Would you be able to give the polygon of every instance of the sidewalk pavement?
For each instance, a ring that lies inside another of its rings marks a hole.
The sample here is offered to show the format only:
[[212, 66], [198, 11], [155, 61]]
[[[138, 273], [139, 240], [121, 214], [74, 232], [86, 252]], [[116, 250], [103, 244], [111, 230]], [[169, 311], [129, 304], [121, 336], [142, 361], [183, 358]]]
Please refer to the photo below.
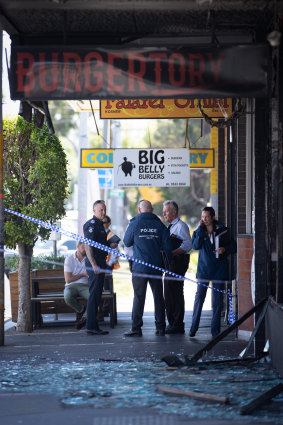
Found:
[[[192, 312], [186, 312], [186, 335], [168, 335], [161, 337], [155, 335], [154, 312], [144, 312], [143, 338], [125, 338], [123, 334], [131, 328], [131, 313], [124, 312], [118, 313], [118, 324], [113, 330], [109, 326], [109, 318], [105, 318], [105, 323], [100, 322], [100, 327], [110, 332], [104, 337], [85, 334], [85, 328], [78, 332], [72, 325], [64, 326], [64, 321], [71, 319], [73, 315], [59, 315], [58, 321], [54, 320], [53, 315], [44, 315], [45, 326], [29, 334], [19, 333], [15, 331], [14, 325], [11, 321], [5, 336], [5, 346], [2, 353], [2, 359], [16, 358], [24, 353], [31, 357], [36, 353], [48, 352], [52, 360], [56, 360], [62, 356], [69, 362], [83, 357], [87, 360], [98, 360], [106, 357], [110, 359], [125, 361], [135, 359], [139, 361], [159, 361], [165, 355], [174, 353], [179, 356], [192, 355], [211, 339], [210, 327], [211, 311], [204, 311], [201, 320], [201, 326], [195, 338], [190, 338], [188, 334]], [[209, 352], [209, 357], [237, 357], [246, 346], [246, 342], [238, 340], [234, 332]], [[50, 322], [46, 320], [48, 316], [52, 317]]]
[[[12, 326], [5, 334], [5, 346], [0, 347], [0, 422], [4, 425], [78, 425], [125, 425], [187, 424], [192, 425], [246, 425], [250, 424], [263, 425], [282, 423], [283, 404], [277, 401], [275, 408], [259, 411], [249, 417], [240, 417], [239, 410], [241, 405], [278, 381], [276, 373], [270, 369], [270, 365], [258, 365], [259, 369], [254, 365], [250, 368], [237, 368], [233, 371], [230, 367], [208, 367], [203, 363], [199, 363], [197, 367], [171, 370], [161, 358], [166, 355], [175, 355], [183, 359], [185, 355], [191, 356], [210, 340], [210, 327], [211, 311], [204, 311], [201, 320], [201, 327], [195, 338], [190, 338], [188, 332], [191, 319], [191, 312], [186, 312], [186, 335], [168, 335], [161, 337], [155, 335], [154, 315], [151, 311], [144, 314], [143, 338], [125, 338], [123, 333], [131, 328], [131, 312], [118, 313], [118, 325], [110, 330], [108, 317], [100, 327], [109, 330], [109, 334], [102, 336], [88, 335], [84, 330], [78, 331], [72, 326], [55, 326], [55, 321], [29, 334], [17, 333]], [[157, 389], [160, 385], [200, 392], [230, 396], [230, 405], [223, 405], [191, 399], [187, 397], [173, 397], [158, 393]], [[215, 346], [202, 360], [213, 359], [236, 358], [246, 346], [246, 342], [238, 340], [234, 332]]]

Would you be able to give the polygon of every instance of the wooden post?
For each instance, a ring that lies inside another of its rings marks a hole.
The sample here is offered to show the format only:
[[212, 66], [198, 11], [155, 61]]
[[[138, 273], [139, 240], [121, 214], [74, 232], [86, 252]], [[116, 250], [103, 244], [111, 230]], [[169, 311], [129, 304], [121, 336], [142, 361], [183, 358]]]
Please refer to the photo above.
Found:
[[236, 321], [230, 326], [218, 335], [212, 340], [208, 343], [200, 350], [189, 360], [193, 362], [196, 361], [202, 357], [204, 353], [208, 351], [231, 332], [233, 330], [246, 320], [249, 317], [254, 313], [260, 309], [266, 302], [268, 298], [264, 298], [266, 299], [261, 300], [258, 304], [251, 309], [240, 318]]
[[228, 404], [229, 402], [229, 398], [227, 397], [204, 393], [201, 392], [189, 391], [182, 390], [177, 388], [169, 387], [158, 386], [156, 391], [173, 396], [185, 396], [195, 398], [195, 399], [208, 401], [218, 403]]
[[268, 300], [262, 310], [261, 314], [257, 322], [250, 338], [246, 348], [243, 353], [243, 354], [240, 355], [240, 357], [245, 358], [247, 357], [248, 353], [256, 334], [266, 314], [269, 303], [269, 301]]
[[276, 386], [272, 388], [251, 402], [241, 408], [240, 413], [243, 415], [248, 414], [252, 412], [256, 409], [261, 407], [264, 404], [283, 391], [283, 384], [281, 383]]

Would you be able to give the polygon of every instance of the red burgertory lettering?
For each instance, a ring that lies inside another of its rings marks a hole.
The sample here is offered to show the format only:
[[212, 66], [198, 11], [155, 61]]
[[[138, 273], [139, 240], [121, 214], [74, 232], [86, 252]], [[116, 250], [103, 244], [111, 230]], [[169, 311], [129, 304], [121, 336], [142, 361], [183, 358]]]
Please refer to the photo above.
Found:
[[[85, 65], [84, 69], [85, 85], [86, 89], [94, 93], [102, 89], [103, 85], [103, 75], [101, 71], [98, 70], [103, 70], [103, 59], [101, 54], [97, 52], [89, 52], [85, 57]], [[93, 77], [96, 82], [96, 84], [95, 85], [91, 83], [91, 77]], [[92, 72], [92, 68], [94, 68], [93, 74]]]
[[[115, 51], [110, 52], [102, 49], [97, 51], [88, 51], [84, 53], [72, 51], [54, 51], [50, 49], [45, 52], [16, 52], [16, 60], [17, 92], [25, 93], [32, 97], [31, 95], [42, 96], [46, 93], [56, 93], [57, 97], [93, 93], [114, 94], [126, 96], [136, 92], [136, 96], [149, 97], [158, 89], [158, 96], [162, 97], [163, 92], [175, 94], [174, 89], [181, 98], [183, 88], [185, 94], [191, 89], [200, 90], [219, 82], [221, 78], [221, 71], [224, 65], [224, 53], [220, 51], [219, 53], [202, 52], [198, 53], [166, 52], [151, 52], [147, 53]], [[176, 106], [182, 108], [195, 107], [192, 99], [185, 101], [175, 101]], [[132, 104], [132, 108], [148, 108], [148, 101], [142, 101], [137, 99]], [[164, 106], [161, 100], [154, 99], [149, 107], [162, 109]], [[111, 109], [112, 102], [108, 101], [106, 109]], [[127, 107], [125, 103], [123, 107]]]
[[219, 79], [219, 77], [220, 71], [223, 60], [223, 53], [219, 55], [217, 61], [214, 61], [211, 53], [207, 53], [207, 55], [211, 70], [214, 76], [214, 79], [217, 83]]
[[[58, 78], [59, 74], [58, 65], [58, 57], [59, 53], [57, 52], [52, 53], [52, 57], [51, 64], [49, 64], [50, 62], [46, 60], [46, 53], [42, 52], [40, 53], [39, 54], [39, 82], [40, 86], [44, 92], [51, 92], [57, 89], [58, 85]], [[46, 82], [47, 78], [52, 82], [48, 85]]]
[[[185, 59], [183, 55], [178, 53], [170, 55], [169, 60], [169, 80], [171, 85], [174, 86], [183, 86], [185, 82], [186, 77], [185, 73], [186, 73], [185, 63]], [[180, 75], [179, 81], [176, 80], [175, 75], [175, 74], [177, 70]], [[176, 61], [176, 60], [179, 62], [179, 66], [176, 66], [175, 60]]]
[[148, 57], [155, 59], [155, 65], [154, 69], [155, 77], [155, 85], [156, 87], [160, 87], [161, 85], [161, 74], [162, 70], [161, 65], [160, 63], [161, 59], [167, 59], [167, 54], [165, 53], [152, 53], [148, 55], [150, 56]]
[[[74, 52], [63, 52], [63, 59], [64, 65], [63, 69], [64, 85], [64, 92], [81, 92], [82, 88], [80, 84], [80, 78], [82, 71], [82, 63], [80, 55]], [[70, 65], [75, 63], [75, 67]], [[72, 81], [72, 87], [69, 85]]]
[[[122, 77], [122, 69], [116, 68], [114, 64], [114, 60], [119, 58], [123, 60], [124, 56], [123, 53], [108, 53], [108, 64], [107, 68], [108, 86], [108, 91], [111, 92], [120, 92], [124, 90], [124, 86], [123, 84], [117, 85], [115, 85], [115, 77]], [[121, 78], [122, 82], [124, 80]]]
[[[137, 81], [139, 86], [139, 90], [142, 92], [146, 91], [146, 87], [143, 78], [145, 76], [146, 70], [146, 60], [144, 56], [140, 54], [136, 53], [131, 53], [129, 54], [128, 55], [128, 64], [129, 62], [128, 71], [128, 91], [130, 92], [134, 92], [135, 90], [135, 83], [134, 85], [135, 80]], [[140, 70], [135, 72], [134, 68], [135, 62], [139, 64], [140, 68]]]
[[[30, 92], [34, 88], [35, 84], [34, 65], [34, 61], [35, 63], [34, 57], [31, 53], [25, 52], [22, 53], [18, 52], [17, 55], [17, 72], [16, 70], [17, 78], [17, 92]], [[25, 66], [25, 62], [27, 62], [27, 66]]]
[[204, 86], [203, 73], [204, 75], [205, 66], [204, 59], [202, 54], [189, 54], [189, 86], [193, 87], [198, 86]]

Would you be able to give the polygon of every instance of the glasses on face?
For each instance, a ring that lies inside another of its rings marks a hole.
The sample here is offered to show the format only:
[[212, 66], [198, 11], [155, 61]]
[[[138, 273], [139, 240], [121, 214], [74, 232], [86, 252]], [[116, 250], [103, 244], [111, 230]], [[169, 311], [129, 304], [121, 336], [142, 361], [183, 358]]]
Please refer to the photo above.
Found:
[[110, 221], [103, 221], [103, 224], [107, 224], [111, 222]]

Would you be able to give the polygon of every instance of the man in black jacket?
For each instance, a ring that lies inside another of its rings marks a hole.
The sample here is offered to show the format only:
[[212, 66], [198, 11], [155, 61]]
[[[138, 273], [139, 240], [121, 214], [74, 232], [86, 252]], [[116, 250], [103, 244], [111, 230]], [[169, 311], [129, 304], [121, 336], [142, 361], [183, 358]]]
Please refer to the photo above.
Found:
[[[106, 269], [106, 262], [107, 252], [87, 244], [85, 244], [87, 257], [86, 262], [86, 270], [89, 277], [89, 295], [87, 309], [87, 322], [86, 320], [87, 333], [97, 335], [101, 335], [108, 334], [108, 331], [104, 331], [99, 328], [97, 319], [98, 309], [103, 289], [105, 273], [100, 271]], [[104, 200], [99, 200], [93, 203], [93, 218], [89, 220], [84, 224], [83, 229], [85, 238], [86, 238], [99, 243], [103, 245], [107, 245], [107, 237], [105, 229], [104, 230], [103, 220], [106, 214], [106, 208]]]
[[[169, 231], [157, 216], [153, 212], [152, 204], [146, 200], [141, 200], [138, 205], [138, 210], [139, 214], [131, 220], [126, 230], [124, 238], [124, 243], [127, 248], [133, 246], [133, 258], [140, 261], [138, 262], [134, 261], [132, 267], [132, 280], [134, 292], [134, 297], [132, 313], [132, 327], [130, 331], [125, 333], [126, 337], [142, 336], [143, 315], [147, 285], [148, 281], [150, 285], [154, 296], [156, 335], [165, 336], [165, 307], [163, 295], [163, 290], [161, 277], [162, 273], [158, 268], [163, 267], [161, 250], [164, 250], [170, 261], [172, 248], [171, 245]], [[146, 263], [156, 266], [156, 268], [149, 267]], [[157, 278], [151, 276], [155, 274]]]

